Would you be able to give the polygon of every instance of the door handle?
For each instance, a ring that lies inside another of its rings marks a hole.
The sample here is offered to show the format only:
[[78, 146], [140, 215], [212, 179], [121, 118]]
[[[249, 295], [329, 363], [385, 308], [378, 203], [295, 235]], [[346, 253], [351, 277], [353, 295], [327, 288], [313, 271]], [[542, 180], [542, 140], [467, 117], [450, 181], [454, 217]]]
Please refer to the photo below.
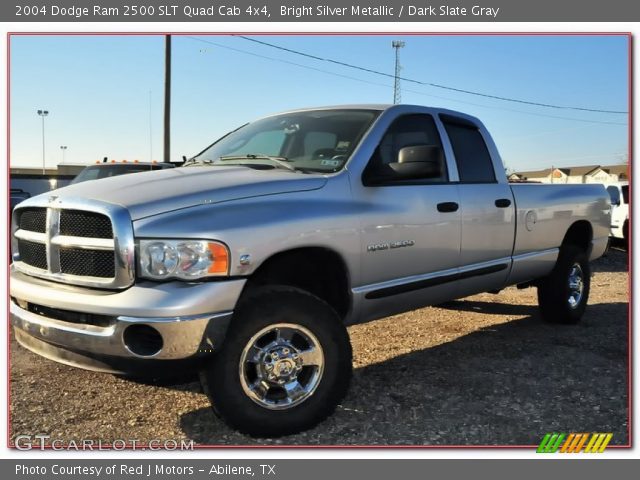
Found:
[[437, 209], [438, 211], [444, 213], [455, 212], [459, 209], [459, 204], [455, 202], [445, 202], [437, 204]]
[[504, 199], [499, 199], [495, 200], [495, 206], [498, 208], [506, 208], [510, 206], [511, 205], [511, 201], [512, 200], [503, 198]]

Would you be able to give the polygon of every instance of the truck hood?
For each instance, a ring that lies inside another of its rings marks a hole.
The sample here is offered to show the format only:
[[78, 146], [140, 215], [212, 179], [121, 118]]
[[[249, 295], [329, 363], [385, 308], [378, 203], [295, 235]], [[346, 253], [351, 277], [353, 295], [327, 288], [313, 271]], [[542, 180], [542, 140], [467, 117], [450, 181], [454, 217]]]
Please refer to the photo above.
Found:
[[130, 174], [98, 180], [89, 181], [65, 187], [44, 195], [56, 195], [64, 205], [65, 198], [85, 198], [122, 205], [129, 210], [132, 221], [162, 213], [204, 204], [210, 204], [261, 196], [318, 189], [323, 187], [327, 180], [324, 176], [298, 173], [280, 169], [260, 170], [237, 166], [195, 166]]

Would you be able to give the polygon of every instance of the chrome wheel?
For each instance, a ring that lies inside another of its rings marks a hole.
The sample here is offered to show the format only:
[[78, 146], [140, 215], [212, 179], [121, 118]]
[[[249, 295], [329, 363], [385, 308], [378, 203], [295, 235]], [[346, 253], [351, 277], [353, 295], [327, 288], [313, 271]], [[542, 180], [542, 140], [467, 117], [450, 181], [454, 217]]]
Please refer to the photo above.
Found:
[[239, 364], [239, 371], [242, 388], [246, 395], [259, 405], [267, 409], [278, 410], [291, 408], [305, 401], [314, 393], [320, 382], [324, 368], [324, 354], [319, 341], [313, 333], [300, 325], [283, 323], [270, 325], [262, 329], [252, 337], [243, 349]]
[[583, 296], [584, 286], [584, 273], [579, 263], [575, 263], [570, 267], [568, 280], [569, 290], [568, 303], [571, 308], [576, 308], [579, 306]]

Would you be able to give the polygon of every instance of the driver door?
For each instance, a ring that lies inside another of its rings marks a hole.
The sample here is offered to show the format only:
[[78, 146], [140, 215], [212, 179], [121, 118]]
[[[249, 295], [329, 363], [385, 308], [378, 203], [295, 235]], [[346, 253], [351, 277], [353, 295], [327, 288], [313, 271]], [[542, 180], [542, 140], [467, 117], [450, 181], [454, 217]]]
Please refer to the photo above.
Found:
[[363, 174], [363, 200], [367, 205], [367, 212], [362, 218], [361, 231], [362, 279], [366, 284], [356, 290], [363, 295], [363, 321], [454, 298], [457, 286], [456, 275], [460, 257], [461, 225], [458, 186], [450, 182], [446, 161], [439, 176], [429, 178], [397, 179], [390, 164], [398, 161], [399, 150], [406, 146], [427, 145], [443, 148], [439, 133], [431, 114], [409, 114], [398, 117], [388, 128]]

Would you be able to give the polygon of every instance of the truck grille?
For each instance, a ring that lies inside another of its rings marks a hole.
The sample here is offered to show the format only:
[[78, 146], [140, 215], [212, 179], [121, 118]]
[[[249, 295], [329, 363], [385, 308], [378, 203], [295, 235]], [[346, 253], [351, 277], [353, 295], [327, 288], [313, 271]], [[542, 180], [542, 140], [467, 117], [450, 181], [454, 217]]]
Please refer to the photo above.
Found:
[[46, 233], [46, 209], [42, 208], [29, 208], [21, 211], [19, 219], [19, 228], [24, 230], [42, 233]]
[[43, 244], [22, 240], [18, 240], [18, 244], [21, 257], [21, 260], [25, 263], [34, 267], [47, 270], [46, 246]]
[[115, 224], [107, 207], [99, 211], [70, 208], [27, 207], [16, 210], [14, 251], [17, 269], [32, 275], [72, 284], [121, 288], [132, 284], [133, 246], [133, 237], [128, 213], [119, 207], [111, 207], [119, 221], [126, 240], [130, 240], [130, 247], [118, 252], [115, 231]]
[[92, 212], [73, 210], [62, 210], [60, 216], [60, 234], [63, 235], [93, 238], [113, 238], [113, 233], [110, 219], [104, 215], [98, 213]]

